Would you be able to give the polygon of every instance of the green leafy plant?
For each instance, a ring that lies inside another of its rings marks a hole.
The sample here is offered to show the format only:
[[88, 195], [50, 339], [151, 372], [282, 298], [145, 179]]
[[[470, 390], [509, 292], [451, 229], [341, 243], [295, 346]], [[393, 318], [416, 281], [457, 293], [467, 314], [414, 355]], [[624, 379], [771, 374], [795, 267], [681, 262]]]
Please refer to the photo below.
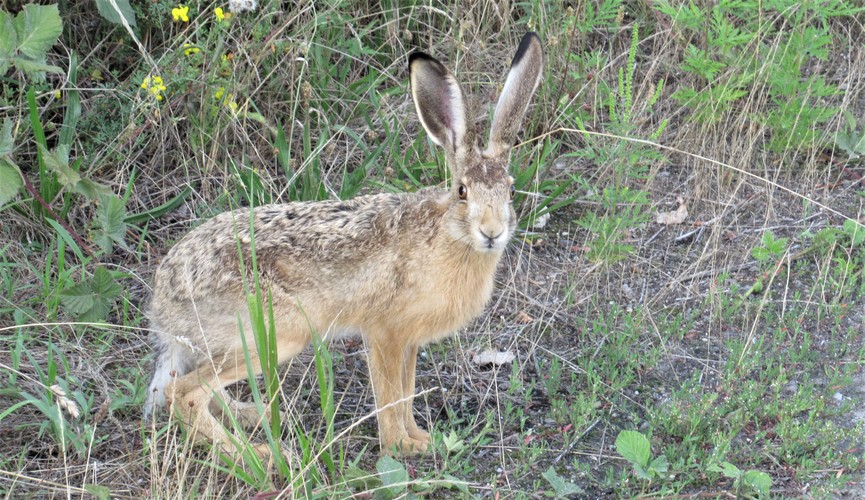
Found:
[[669, 466], [667, 459], [665, 455], [661, 455], [653, 459], [651, 456], [651, 449], [649, 440], [642, 433], [635, 431], [621, 431], [617, 437], [615, 444], [617, 452], [631, 464], [635, 473], [639, 478], [650, 481], [660, 477], [668, 472]]
[[[666, 162], [665, 158], [655, 149], [627, 139], [638, 129], [637, 123], [649, 117], [661, 94], [664, 84], [663, 80], [652, 86], [650, 92], [640, 98], [636, 96], [634, 79], [639, 36], [638, 25], [632, 28], [627, 66], [618, 70], [618, 86], [607, 93], [606, 100], [609, 121], [607, 125], [610, 132], [622, 136], [614, 138], [586, 136], [587, 145], [582, 150], [564, 155], [584, 158], [609, 168], [608, 185], [588, 197], [602, 206], [602, 212], [588, 212], [576, 222], [596, 236], [588, 242], [589, 252], [587, 257], [596, 262], [613, 263], [627, 258], [634, 250], [633, 246], [624, 242], [631, 229], [650, 220], [646, 208], [649, 204], [648, 193], [641, 189], [635, 189], [630, 185], [635, 181], [643, 181], [647, 176], [649, 162]], [[663, 118], [649, 135], [651, 139], [657, 138], [666, 127], [667, 121]], [[582, 121], [577, 119], [578, 127], [585, 131]]]
[[738, 495], [748, 498], [768, 498], [770, 493], [771, 485], [772, 481], [769, 475], [763, 472], [756, 470], [751, 470], [743, 471], [731, 463], [724, 461], [719, 464], [712, 464], [707, 467], [709, 471], [721, 473], [726, 477], [734, 480], [734, 489]]
[[[859, 130], [856, 118], [849, 110], [845, 110], [844, 115], [844, 129], [838, 131], [835, 135], [834, 146], [847, 154], [850, 159], [858, 159], [865, 154], [865, 128]], [[2, 147], [0, 147], [0, 155], [2, 155]]]
[[577, 495], [585, 495], [585, 490], [579, 486], [559, 476], [555, 469], [553, 467], [549, 467], [542, 475], [553, 488], [554, 492], [552, 496], [556, 498], [572, 498]]
[[787, 238], [776, 238], [770, 229], [763, 232], [761, 240], [761, 245], [752, 249], [751, 254], [757, 261], [763, 263], [768, 261], [773, 258], [776, 258], [783, 254], [787, 247], [789, 239]]
[[26, 4], [15, 17], [7, 12], [0, 10], [0, 76], [4, 76], [11, 67], [38, 81], [44, 80], [46, 72], [63, 73], [63, 69], [46, 63], [47, 51], [56, 44], [62, 31], [62, 24], [57, 5]]
[[64, 290], [60, 294], [61, 303], [72, 316], [83, 322], [100, 322], [106, 320], [110, 312], [115, 298], [121, 294], [122, 290], [108, 270], [101, 266], [96, 268], [92, 276], [84, 279], [78, 283]]

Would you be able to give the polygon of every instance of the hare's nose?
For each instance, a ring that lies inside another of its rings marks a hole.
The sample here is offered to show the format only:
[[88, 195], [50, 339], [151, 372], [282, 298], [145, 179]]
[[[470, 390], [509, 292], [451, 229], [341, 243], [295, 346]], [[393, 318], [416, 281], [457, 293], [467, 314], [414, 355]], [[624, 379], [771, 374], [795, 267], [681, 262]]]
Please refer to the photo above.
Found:
[[494, 246], [495, 242], [505, 231], [503, 230], [494, 235], [489, 234], [482, 229], [481, 228], [480, 232], [483, 237], [486, 238], [488, 247], [491, 248]]

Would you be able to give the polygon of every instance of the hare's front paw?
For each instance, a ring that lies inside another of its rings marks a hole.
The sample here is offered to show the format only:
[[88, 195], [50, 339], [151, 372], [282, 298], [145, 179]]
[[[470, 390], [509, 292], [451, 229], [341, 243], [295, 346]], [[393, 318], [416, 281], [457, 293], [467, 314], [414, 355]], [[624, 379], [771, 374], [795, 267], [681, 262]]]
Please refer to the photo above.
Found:
[[427, 436], [426, 440], [422, 440], [407, 436], [382, 442], [382, 453], [385, 454], [412, 455], [425, 453], [429, 447], [429, 437]]
[[410, 438], [423, 443], [428, 448], [431, 439], [429, 432], [426, 431], [419, 428], [415, 425], [407, 425], [407, 432]]

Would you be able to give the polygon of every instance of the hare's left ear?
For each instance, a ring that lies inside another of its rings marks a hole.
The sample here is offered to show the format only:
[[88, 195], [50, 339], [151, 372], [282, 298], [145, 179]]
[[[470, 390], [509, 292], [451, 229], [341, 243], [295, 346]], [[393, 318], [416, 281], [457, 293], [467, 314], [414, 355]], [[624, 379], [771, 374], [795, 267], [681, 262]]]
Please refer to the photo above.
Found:
[[537, 34], [529, 31], [523, 38], [517, 50], [494, 113], [488, 146], [483, 152], [483, 156], [489, 158], [496, 157], [508, 152], [512, 146], [530, 100], [541, 80], [543, 61], [543, 54], [541, 42]]

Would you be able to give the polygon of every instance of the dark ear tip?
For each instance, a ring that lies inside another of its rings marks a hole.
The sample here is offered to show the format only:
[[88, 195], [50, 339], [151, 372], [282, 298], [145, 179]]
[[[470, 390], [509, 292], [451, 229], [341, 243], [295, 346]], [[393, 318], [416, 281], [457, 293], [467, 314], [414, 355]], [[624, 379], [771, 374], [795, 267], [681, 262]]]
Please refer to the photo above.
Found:
[[415, 51], [409, 55], [408, 63], [409, 61], [409, 68], [416, 61], [423, 60], [432, 61], [436, 60], [431, 56], [423, 52], [419, 51]]
[[523, 37], [518, 47], [515, 55], [512, 62], [512, 67], [518, 64], [524, 56], [529, 50], [532, 43], [536, 43], [540, 47], [542, 42], [536, 32], [527, 32]]

